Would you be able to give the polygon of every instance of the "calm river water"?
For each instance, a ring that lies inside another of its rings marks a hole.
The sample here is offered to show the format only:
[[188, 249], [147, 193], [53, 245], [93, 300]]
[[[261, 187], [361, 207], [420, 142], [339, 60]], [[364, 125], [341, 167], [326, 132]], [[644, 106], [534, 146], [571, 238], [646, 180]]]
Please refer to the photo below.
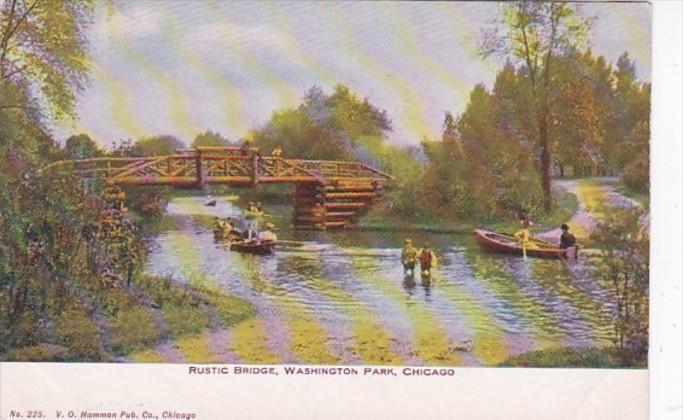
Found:
[[[564, 346], [587, 347], [609, 344], [613, 309], [608, 286], [599, 282], [586, 260], [563, 262], [482, 253], [470, 235], [447, 235], [422, 232], [303, 232], [289, 229], [290, 207], [270, 206], [266, 211], [275, 215], [268, 219], [277, 225], [279, 238], [293, 243], [279, 247], [273, 256], [261, 257], [230, 252], [224, 245], [215, 243], [206, 222], [213, 216], [240, 216], [239, 208], [231, 201], [219, 198], [216, 207], [203, 206], [204, 197], [175, 198], [169, 205], [167, 215], [174, 220], [173, 228], [156, 236], [147, 272], [171, 277], [181, 283], [201, 280], [249, 302], [255, 308], [260, 335], [246, 339], [243, 333], [227, 331], [214, 337], [212, 345], [227, 348], [222, 361], [238, 362], [246, 360], [236, 349], [247, 355], [250, 346], [266, 348], [279, 362], [294, 363], [336, 362], [344, 364], [379, 362], [419, 365], [492, 365], [518, 354], [538, 349]], [[429, 241], [439, 259], [430, 285], [405, 281], [399, 259], [401, 245], [408, 236], [419, 246]], [[322, 348], [329, 357], [321, 359], [314, 353]]]

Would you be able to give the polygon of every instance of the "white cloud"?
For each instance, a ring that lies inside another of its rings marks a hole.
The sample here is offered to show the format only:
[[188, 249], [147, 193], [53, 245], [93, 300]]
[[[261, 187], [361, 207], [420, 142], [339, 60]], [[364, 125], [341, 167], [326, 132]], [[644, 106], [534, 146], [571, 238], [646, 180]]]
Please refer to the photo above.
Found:
[[112, 37], [140, 38], [159, 34], [162, 29], [161, 14], [156, 10], [152, 4], [137, 3], [132, 7], [105, 8], [99, 14], [93, 26], [93, 33], [96, 39], [101, 40]]
[[247, 25], [225, 22], [215, 22], [206, 25], [194, 31], [184, 34], [184, 39], [187, 43], [204, 50], [215, 52], [216, 47], [226, 42], [238, 48], [274, 48], [281, 49], [287, 47], [284, 34], [273, 28], [263, 25]]

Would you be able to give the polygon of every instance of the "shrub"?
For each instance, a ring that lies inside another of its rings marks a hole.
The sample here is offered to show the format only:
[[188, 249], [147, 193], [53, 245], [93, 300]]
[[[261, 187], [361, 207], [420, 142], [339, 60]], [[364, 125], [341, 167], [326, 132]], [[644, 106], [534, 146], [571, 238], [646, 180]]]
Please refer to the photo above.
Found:
[[643, 364], [647, 357], [648, 341], [649, 285], [649, 234], [642, 221], [645, 213], [643, 209], [636, 207], [631, 209], [615, 208], [605, 213], [605, 217], [591, 237], [600, 251], [598, 275], [606, 282], [610, 284], [616, 300], [616, 310], [614, 326], [614, 343], [621, 353], [625, 365]]
[[640, 192], [645, 192], [649, 191], [649, 161], [646, 153], [641, 153], [630, 163], [625, 167], [622, 179], [625, 185], [632, 190]]

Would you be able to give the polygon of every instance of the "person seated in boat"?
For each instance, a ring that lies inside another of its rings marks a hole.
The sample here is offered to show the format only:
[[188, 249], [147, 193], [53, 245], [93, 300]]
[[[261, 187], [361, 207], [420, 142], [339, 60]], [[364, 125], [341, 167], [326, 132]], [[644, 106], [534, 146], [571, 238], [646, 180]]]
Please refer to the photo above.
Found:
[[403, 266], [405, 275], [413, 276], [416, 263], [417, 263], [418, 251], [417, 249], [413, 247], [412, 240], [410, 239], [406, 239], [403, 247], [401, 253], [401, 262]]
[[221, 225], [222, 229], [226, 234], [233, 230], [234, 229], [234, 225], [231, 218], [228, 217], [222, 220], [221, 221]]
[[215, 217], [214, 219], [213, 226], [214, 230], [220, 231], [224, 231], [226, 226], [226, 221], [218, 217]]
[[242, 233], [235, 225], [233, 220], [231, 219], [230, 218], [226, 229], [226, 233], [227, 231], [226, 237], [231, 241], [238, 241], [242, 239]]
[[437, 262], [436, 255], [432, 251], [429, 244], [425, 244], [424, 248], [420, 251], [419, 256], [419, 260], [421, 273], [423, 277], [431, 277], [431, 270], [436, 266]]
[[214, 238], [215, 240], [219, 240], [224, 238], [225, 231], [224, 226], [224, 221], [222, 220], [218, 217], [214, 217], [214, 219], [212, 225]]
[[561, 227], [562, 233], [560, 237], [560, 245], [559, 245], [561, 249], [565, 249], [573, 247], [576, 245], [576, 239], [573, 234], [569, 232], [569, 226], [566, 224], [562, 224]]
[[259, 233], [258, 238], [260, 241], [265, 242], [276, 242], [277, 240], [277, 236], [275, 232], [274, 231], [274, 225], [271, 223], [267, 223], [265, 227], [265, 230]]
[[258, 212], [256, 202], [252, 201], [248, 202], [247, 211], [254, 213]]

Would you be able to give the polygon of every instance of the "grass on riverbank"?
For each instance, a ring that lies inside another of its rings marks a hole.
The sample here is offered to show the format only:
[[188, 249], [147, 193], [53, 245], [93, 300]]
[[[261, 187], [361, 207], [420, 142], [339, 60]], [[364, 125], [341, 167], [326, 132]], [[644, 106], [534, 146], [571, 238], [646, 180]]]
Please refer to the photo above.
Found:
[[644, 207], [644, 208], [649, 209], [650, 200], [650, 196], [649, 192], [637, 191], [630, 188], [621, 183], [616, 186], [616, 191], [623, 195], [632, 199], [636, 201]]
[[[437, 233], [469, 233], [475, 228], [481, 226], [500, 232], [512, 232], [519, 229], [519, 221], [511, 220], [483, 223], [473, 220], [466, 220], [451, 218], [436, 219], [430, 218], [422, 218], [407, 222], [404, 218], [389, 214], [387, 208], [371, 209], [369, 214], [361, 219], [361, 229], [380, 230], [422, 230]], [[539, 231], [555, 228], [568, 221], [578, 209], [578, 200], [575, 194], [563, 191], [555, 193], [555, 206], [552, 211], [533, 221], [535, 225], [533, 229]]]
[[[559, 227], [562, 223], [566, 223], [578, 209], [578, 200], [575, 194], [567, 192], [555, 193], [555, 206], [550, 212], [533, 221], [534, 225], [531, 230], [534, 231], [543, 231]], [[494, 230], [513, 232], [521, 228], [518, 220], [494, 223], [489, 226]]]
[[536, 351], [522, 354], [511, 358], [498, 365], [500, 367], [526, 367], [559, 368], [569, 367], [574, 368], [647, 368], [647, 360], [637, 360], [627, 357], [617, 349], [613, 347], [601, 347], [599, 348], [588, 348], [584, 349], [574, 348], [555, 348]]

